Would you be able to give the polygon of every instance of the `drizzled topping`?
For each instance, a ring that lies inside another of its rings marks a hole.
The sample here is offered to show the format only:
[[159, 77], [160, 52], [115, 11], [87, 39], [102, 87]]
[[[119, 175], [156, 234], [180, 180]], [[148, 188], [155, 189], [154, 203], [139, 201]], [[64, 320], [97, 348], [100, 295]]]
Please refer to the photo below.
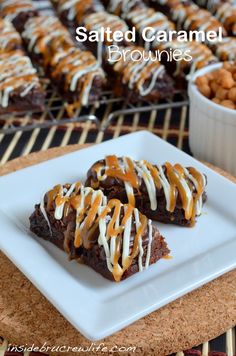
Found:
[[146, 7], [142, 1], [138, 0], [110, 0], [107, 8], [109, 12], [113, 13], [114, 14], [123, 18], [126, 18], [127, 14], [132, 10], [140, 8], [146, 8]]
[[36, 71], [33, 67], [29, 57], [25, 56], [22, 51], [16, 51], [7, 53], [3, 54], [0, 54], [0, 105], [4, 108], [8, 106], [10, 94], [18, 89], [21, 97], [25, 97], [32, 89], [36, 87], [40, 87], [39, 80]]
[[[115, 31], [120, 31], [124, 33], [128, 31], [128, 27], [124, 21], [117, 16], [109, 14], [106, 12], [99, 12], [88, 15], [84, 19], [84, 24], [88, 31], [100, 31], [103, 27], [105, 31], [107, 28], [111, 28], [110, 29], [113, 34]], [[108, 43], [108, 38], [107, 41]]]
[[173, 6], [172, 7], [171, 12], [171, 16], [172, 20], [177, 22], [178, 28], [182, 28], [185, 30], [189, 30], [210, 31], [214, 31], [218, 32], [220, 27], [222, 27], [221, 23], [208, 11], [200, 8], [196, 5], [192, 3], [184, 3], [180, 2]]
[[93, 169], [96, 173], [98, 181], [103, 181], [108, 177], [114, 177], [124, 183], [128, 200], [131, 205], [135, 206], [135, 196], [141, 194], [140, 190], [144, 183], [149, 198], [151, 210], [158, 210], [157, 193], [163, 188], [166, 201], [166, 210], [170, 212], [174, 212], [176, 206], [180, 204], [185, 213], [185, 219], [190, 220], [194, 225], [195, 216], [201, 214], [202, 204], [202, 195], [204, 191], [206, 183], [205, 176], [200, 173], [194, 168], [184, 168], [179, 164], [171, 165], [168, 161], [162, 166], [155, 166], [144, 160], [138, 161], [134, 161], [127, 157], [119, 158], [115, 156], [107, 156], [104, 162], [99, 162], [94, 165]]
[[216, 46], [216, 50], [215, 52], [218, 58], [223, 61], [234, 61], [236, 58], [236, 38], [232, 37], [227, 37], [222, 40], [222, 41], [217, 43]]
[[111, 0], [108, 8], [110, 12], [115, 13], [113, 14], [119, 15], [126, 20], [130, 21], [140, 34], [141, 35], [144, 28], [147, 27], [152, 27], [153, 31], [152, 32], [152, 36], [156, 32], [163, 30], [175, 30], [175, 25], [171, 22], [170, 22], [166, 16], [160, 12], [157, 12], [153, 9], [146, 6], [141, 2], [141, 3], [137, 0], [130, 1], [124, 0]]
[[34, 8], [31, 0], [2, 0], [0, 4], [0, 16], [10, 21], [12, 21], [21, 13], [25, 12], [34, 11]]
[[[62, 51], [52, 57], [50, 64], [53, 69], [52, 74], [52, 78], [56, 79], [59, 74], [63, 73], [65, 80], [65, 91], [68, 90], [74, 93], [78, 88], [78, 84], [80, 85], [80, 89], [81, 105], [87, 105], [89, 101], [89, 96], [93, 81], [96, 76], [104, 77], [104, 73], [95, 57], [93, 56], [91, 52], [86, 51], [82, 51], [74, 46], [68, 50]], [[82, 82], [80, 80], [83, 78]]]
[[104, 9], [103, 5], [98, 1], [96, 0], [85, 0], [87, 1], [81, 0], [58, 0], [57, 4], [56, 4], [58, 12], [61, 14], [62, 12], [67, 11], [67, 18], [70, 22], [71, 21], [75, 19], [80, 23], [83, 18], [83, 17], [86, 13], [103, 11]]
[[[126, 47], [127, 53], [126, 57], [120, 58], [113, 66], [114, 71], [121, 74], [123, 83], [128, 85], [129, 89], [133, 89], [137, 91], [141, 96], [145, 96], [151, 93], [155, 86], [157, 80], [162, 78], [165, 72], [165, 68], [158, 61], [154, 61], [150, 58], [144, 58], [140, 55], [140, 51], [142, 52], [144, 48], [138, 47]], [[111, 63], [116, 61], [116, 53], [111, 53]]]
[[[180, 49], [183, 53], [187, 51], [191, 54], [192, 59], [190, 69], [188, 74], [189, 78], [186, 79], [191, 78], [193, 74], [196, 70], [201, 68], [213, 62], [217, 62], [217, 59], [212, 52], [207, 46], [196, 41], [188, 42], [181, 42], [177, 40], [172, 41], [161, 44], [158, 48], [161, 50], [169, 49], [172, 48], [173, 50]], [[176, 62], [176, 71], [172, 74], [177, 77], [183, 70], [186, 74], [185, 67], [189, 66], [189, 62], [183, 59]]]
[[79, 93], [79, 100], [76, 99], [76, 103], [71, 104], [72, 108], [88, 104], [91, 90], [94, 79], [97, 76], [104, 78], [104, 73], [97, 60], [90, 52], [82, 51], [75, 46], [69, 33], [56, 17], [50, 16], [39, 16], [28, 20], [25, 26], [25, 30], [23, 33], [23, 37], [28, 41], [28, 50], [41, 55], [44, 61], [44, 66], [49, 66], [50, 70], [50, 76], [56, 81], [57, 79], [61, 80], [63, 74], [63, 86], [62, 91]]
[[74, 44], [70, 35], [68, 31], [61, 23], [56, 17], [50, 16], [38, 16], [32, 18], [27, 21], [25, 25], [25, 29], [22, 35], [28, 42], [28, 50], [31, 52], [42, 55], [45, 63], [49, 61], [51, 56], [56, 52], [62, 50], [72, 47]]
[[[97, 242], [104, 250], [106, 258], [107, 267], [114, 277], [115, 281], [120, 281], [123, 274], [131, 265], [135, 257], [138, 257], [139, 270], [147, 269], [150, 263], [151, 249], [153, 230], [151, 222], [135, 208], [129, 204], [122, 204], [118, 199], [113, 199], [108, 202], [102, 191], [83, 186], [80, 182], [73, 184], [57, 185], [45, 195], [40, 205], [41, 211], [48, 224], [51, 232], [51, 228], [47, 214], [52, 211], [56, 220], [62, 220], [68, 216], [71, 212], [75, 214], [74, 246], [78, 248], [82, 246], [87, 249], [91, 248], [93, 244]], [[144, 247], [146, 247], [146, 252], [144, 255]], [[145, 241], [142, 239], [145, 234]]]
[[17, 48], [21, 48], [22, 44], [21, 38], [19, 34], [8, 20], [2, 19], [0, 19], [0, 53], [13, 50]]

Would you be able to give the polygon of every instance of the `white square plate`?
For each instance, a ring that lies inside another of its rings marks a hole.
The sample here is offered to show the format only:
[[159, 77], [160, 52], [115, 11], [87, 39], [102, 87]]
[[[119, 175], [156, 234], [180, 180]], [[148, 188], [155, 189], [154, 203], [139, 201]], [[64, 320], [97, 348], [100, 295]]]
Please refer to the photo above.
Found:
[[[0, 224], [1, 228], [0, 243], [1, 249], [67, 319], [83, 334], [91, 340], [97, 340], [108, 336], [153, 311], [211, 280], [236, 267], [236, 186], [194, 159], [149, 132], [137, 132], [36, 165], [0, 178]], [[207, 193], [209, 197], [202, 214], [194, 228], [188, 228], [158, 224], [169, 245], [173, 259], [159, 261], [144, 272], [135, 275], [120, 283], [111, 282], [105, 279], [88, 267], [67, 260], [67, 256], [53, 245], [30, 234], [28, 218], [34, 209], [34, 204], [40, 201], [42, 194], [58, 183], [72, 182], [79, 179], [84, 180], [88, 169], [96, 160], [103, 158], [106, 154], [128, 155], [135, 159], [144, 159], [160, 164], [166, 161], [177, 162], [187, 166], [193, 165], [208, 176]]]

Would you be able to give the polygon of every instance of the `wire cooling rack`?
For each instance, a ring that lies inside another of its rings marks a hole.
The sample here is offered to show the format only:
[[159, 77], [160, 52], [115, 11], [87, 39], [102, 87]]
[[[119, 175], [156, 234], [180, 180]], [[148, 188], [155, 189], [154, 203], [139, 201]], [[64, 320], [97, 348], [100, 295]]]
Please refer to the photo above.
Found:
[[117, 97], [110, 91], [104, 92], [102, 95], [101, 100], [86, 108], [76, 110], [73, 117], [68, 117], [66, 107], [63, 102], [57, 91], [52, 88], [48, 82], [44, 83], [46, 94], [47, 92], [45, 110], [42, 112], [28, 112], [26, 113], [5, 115], [0, 117], [0, 165], [6, 163], [9, 159], [28, 154], [34, 151], [45, 150], [51, 147], [60, 146], [64, 146], [68, 144], [77, 143], [81, 144], [88, 143], [99, 143], [105, 140], [117, 137], [123, 134], [145, 129], [154, 133], [174, 144], [179, 148], [188, 152], [188, 102], [186, 93], [182, 92], [176, 92], [172, 101], [164, 101], [152, 104], [146, 102], [138, 103], [135, 105], [128, 103], [126, 99]]

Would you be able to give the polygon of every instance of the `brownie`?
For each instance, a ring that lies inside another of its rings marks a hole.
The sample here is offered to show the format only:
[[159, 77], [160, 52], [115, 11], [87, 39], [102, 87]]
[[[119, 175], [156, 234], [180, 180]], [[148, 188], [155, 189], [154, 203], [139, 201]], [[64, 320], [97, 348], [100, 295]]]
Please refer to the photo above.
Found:
[[21, 32], [24, 28], [24, 26], [28, 19], [30, 18], [38, 15], [38, 11], [34, 8], [33, 3], [31, 0], [2, 0], [0, 4], [0, 17], [4, 18], [12, 22], [16, 29]]
[[18, 32], [16, 31], [14, 27], [8, 20], [4, 19], [0, 19], [0, 53], [4, 53], [15, 50], [19, 49], [23, 49], [22, 45], [22, 41], [20, 36]]
[[180, 1], [182, 0], [156, 0], [150, 2], [158, 9], [166, 14], [171, 20], [175, 22], [178, 30], [198, 30], [196, 31], [204, 30], [205, 32], [210, 31], [214, 31], [219, 34], [219, 29], [222, 28], [222, 32], [225, 37], [227, 34], [226, 30], [222, 25], [208, 10], [200, 8], [199, 6], [188, 0]]
[[2, 73], [0, 80], [0, 114], [30, 110], [42, 110], [44, 107], [45, 96], [35, 69], [33, 67], [29, 57], [25, 56], [23, 52], [19, 50], [0, 54], [0, 64]]
[[98, 100], [105, 84], [105, 75], [101, 67], [96, 59], [91, 52], [83, 51], [76, 46], [73, 41], [69, 32], [55, 16], [40, 16], [29, 20], [25, 25], [25, 29], [22, 35], [33, 60], [42, 66], [45, 72], [50, 78], [52, 82], [61, 94], [66, 102], [70, 104], [67, 108], [69, 114], [73, 115], [73, 110], [81, 106], [85, 106], [90, 103]]
[[216, 56], [218, 57], [220, 61], [235, 61], [236, 59], [236, 38], [234, 37], [225, 37], [223, 40], [213, 44], [211, 47]]
[[91, 167], [87, 174], [87, 180], [85, 184], [95, 189], [101, 189], [108, 199], [118, 199], [125, 203], [129, 202], [130, 204], [135, 206], [146, 216], [151, 219], [166, 223], [175, 224], [183, 226], [193, 226], [197, 216], [201, 214], [202, 206], [206, 199], [205, 187], [207, 182], [205, 176], [192, 167], [185, 168], [178, 164], [173, 166], [169, 163], [166, 163], [162, 166], [156, 166], [144, 161], [134, 161], [128, 157], [119, 158], [115, 156], [107, 156], [105, 160], [98, 161]]
[[[114, 13], [112, 14], [118, 15], [126, 21], [130, 28], [134, 27], [136, 30], [137, 38], [138, 42], [144, 44], [142, 32], [145, 27], [153, 27], [152, 36], [158, 33], [158, 31], [166, 31], [175, 30], [175, 26], [173, 22], [169, 21], [167, 17], [163, 13], [155, 11], [153, 8], [147, 6], [144, 2], [139, 0], [128, 2], [126, 0], [122, 0], [118, 1], [110, 0], [108, 7], [108, 11]], [[145, 45], [151, 47], [151, 45], [148, 41]]]
[[123, 54], [117, 59], [115, 54], [107, 53], [106, 62], [106, 69], [109, 74], [109, 77], [113, 84], [113, 91], [119, 96], [123, 96], [132, 103], [140, 101], [149, 101], [153, 102], [165, 98], [171, 97], [174, 91], [173, 82], [165, 70], [165, 67], [158, 61], [151, 58], [149, 53], [145, 51], [143, 47], [130, 46], [125, 47], [119, 47], [119, 53]]
[[25, 43], [28, 51], [35, 62], [45, 68], [54, 54], [62, 50], [73, 47], [75, 46], [70, 34], [66, 28], [62, 25], [59, 19], [55, 16], [48, 16], [42, 15], [30, 19], [26, 22], [24, 30], [22, 33], [22, 36]]
[[[88, 39], [85, 43], [88, 49], [94, 53], [94, 55], [98, 56], [106, 51], [107, 47], [113, 44], [117, 44], [114, 42], [112, 37], [115, 31], [120, 31], [124, 34], [129, 30], [128, 26], [124, 20], [117, 16], [109, 13], [105, 11], [100, 11], [102, 12], [93, 13], [89, 15], [84, 17], [82, 24], [88, 32], [95, 31], [99, 32], [101, 30], [109, 28], [111, 32], [111, 39], [104, 33], [104, 39], [102, 42], [102, 49], [100, 52], [98, 42], [93, 42]], [[119, 45], [127, 45], [125, 38], [119, 42]]]
[[229, 36], [233, 36], [232, 35], [236, 36], [236, 4], [234, 0], [209, 0], [211, 1], [205, 0], [198, 0], [194, 1], [200, 6], [203, 6], [209, 10], [224, 26], [224, 27], [228, 33]]
[[83, 186], [79, 181], [74, 184], [57, 185], [53, 189], [46, 193], [41, 203], [35, 206], [35, 210], [30, 217], [30, 230], [40, 237], [51, 242], [67, 253], [70, 259], [78, 259], [95, 270], [106, 278], [117, 282], [147, 268], [161, 258], [169, 254], [169, 250], [165, 241], [156, 227], [153, 226], [151, 221], [144, 216], [135, 208], [128, 204], [122, 204], [119, 200], [115, 199], [108, 202], [102, 191]]
[[[217, 58], [213, 53], [210, 48], [203, 44], [195, 41], [191, 42], [181, 42], [177, 40], [173, 40], [173, 41], [160, 44], [155, 47], [159, 51], [161, 58], [161, 62], [165, 67], [169, 75], [173, 77], [175, 81], [176, 88], [181, 89], [186, 89], [189, 81], [196, 70], [200, 69], [210, 64], [215, 63], [219, 60]], [[171, 53], [176, 55], [176, 57], [171, 57]]]
[[102, 90], [106, 81], [104, 72], [91, 52], [87, 51], [82, 51], [78, 48], [74, 47], [67, 50], [61, 51], [60, 53], [53, 56], [49, 64], [49, 73], [53, 83], [54, 83], [67, 102], [85, 106], [92, 102], [96, 101], [100, 98]]
[[85, 1], [83, 0], [79, 0], [72, 2], [69, 0], [60, 0], [54, 1], [56, 0], [52, 1], [52, 2], [63, 24], [68, 27], [73, 28], [77, 27], [77, 26], [81, 25], [82, 22], [84, 17], [90, 14], [98, 12], [103, 11], [105, 10], [100, 0], [89, 0]]

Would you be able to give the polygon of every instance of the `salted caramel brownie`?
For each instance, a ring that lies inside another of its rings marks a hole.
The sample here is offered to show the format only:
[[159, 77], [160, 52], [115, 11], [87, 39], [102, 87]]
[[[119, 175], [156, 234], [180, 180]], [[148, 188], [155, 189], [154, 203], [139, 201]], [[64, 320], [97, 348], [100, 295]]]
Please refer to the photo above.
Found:
[[151, 27], [153, 31], [146, 31], [145, 36], [150, 38], [150, 36], [154, 36], [159, 31], [166, 31], [175, 30], [175, 24], [168, 19], [163, 13], [155, 11], [153, 8], [147, 6], [144, 2], [140, 1], [131, 1], [129, 2], [125, 0], [110, 0], [108, 7], [108, 11], [118, 15], [124, 19], [131, 28], [135, 27], [137, 33], [138, 33], [140, 41], [143, 37], [143, 32], [147, 27]]
[[178, 0], [154, 0], [150, 2], [154, 5], [154, 6], [168, 15], [171, 20], [175, 22], [178, 30], [184, 30], [188, 31], [190, 30], [195, 31], [193, 30], [201, 31], [201, 30], [206, 32], [211, 31], [215, 31], [215, 33], [219, 33], [221, 27], [222, 29], [222, 34], [226, 37], [227, 33], [223, 25], [211, 13], [211, 12], [198, 6], [191, 1], [187, 0], [182, 1]]
[[104, 72], [96, 59], [90, 51], [83, 51], [75, 47], [70, 48], [55, 54], [51, 59], [49, 65], [49, 74], [52, 81], [58, 89], [67, 102], [71, 104], [74, 108], [82, 106], [86, 106], [91, 103], [98, 100], [100, 97], [101, 93], [106, 81]]
[[[106, 56], [106, 69], [109, 75], [110, 81], [112, 81], [114, 92], [119, 96], [124, 96], [129, 101], [133, 103], [140, 101], [155, 101], [172, 96], [174, 91], [173, 82], [172, 80], [166, 72], [165, 67], [157, 60], [153, 60], [146, 51], [142, 47], [132, 46], [125, 47], [119, 47], [118, 56], [116, 51]], [[124, 55], [120, 55], [120, 53], [124, 53]]]
[[212, 45], [212, 49], [216, 56], [218, 57], [220, 61], [235, 61], [236, 59], [236, 38], [234, 37], [226, 37], [222, 40], [224, 41], [220, 41]]
[[228, 35], [232, 35], [236, 36], [236, 4], [234, 0], [212, 0], [208, 1], [204, 0], [199, 0], [195, 1], [198, 5], [203, 6], [209, 10], [224, 26], [224, 27], [228, 33]]
[[84, 187], [79, 181], [74, 184], [57, 185], [53, 189], [46, 193], [40, 204], [37, 204], [33, 213], [30, 218], [30, 229], [38, 236], [54, 244], [66, 252], [70, 259], [80, 259], [80, 261], [91, 267], [106, 278], [118, 282], [136, 273], [148, 268], [152, 264], [169, 254], [170, 252], [164, 239], [157, 228], [153, 226], [152, 221], [147, 218], [138, 211], [138, 209], [129, 204], [122, 204], [119, 200], [115, 199], [108, 201], [101, 190], [94, 190], [88, 187]]
[[22, 36], [23, 39], [26, 44], [27, 49], [33, 59], [40, 65], [46, 67], [52, 56], [56, 53], [68, 48], [75, 46], [71, 36], [69, 32], [62, 24], [59, 19], [55, 16], [48, 16], [42, 15], [31, 18], [26, 22]]
[[26, 56], [22, 51], [18, 50], [0, 54], [0, 73], [1, 71], [0, 80], [0, 114], [6, 114], [4, 113], [37, 110], [42, 110], [44, 106], [44, 94], [35, 68], [33, 68], [30, 58]]
[[14, 27], [8, 20], [4, 19], [0, 19], [0, 53], [4, 53], [15, 50], [19, 49], [23, 49], [22, 41], [20, 36], [19, 34]]
[[27, 20], [30, 18], [38, 15], [38, 11], [34, 8], [33, 3], [31, 0], [1, 0], [0, 5], [0, 17], [10, 21], [11, 22], [12, 22], [16, 29], [21, 32], [22, 31]]
[[119, 199], [124, 203], [128, 203], [137, 208], [146, 216], [151, 219], [166, 223], [192, 227], [195, 223], [196, 217], [200, 215], [202, 211], [202, 206], [206, 199], [205, 187], [206, 187], [206, 176], [192, 167], [184, 167], [179, 164], [172, 165], [168, 161], [163, 165], [153, 165], [145, 160], [135, 161], [128, 157], [119, 157], [111, 155], [102, 160], [96, 162], [88, 171], [86, 185], [95, 189], [101, 189], [108, 199]]
[[94, 101], [98, 100], [105, 82], [105, 74], [98, 62], [91, 52], [83, 51], [75, 46], [70, 34], [57, 18], [52, 16], [40, 16], [31, 19], [26, 23], [24, 31], [22, 35], [27, 45], [28, 50], [34, 60], [41, 65], [56, 87], [63, 97], [66, 102], [70, 104], [67, 109], [85, 106]]
[[63, 23], [64, 24], [69, 27], [75, 27], [81, 25], [84, 16], [94, 13], [102, 11], [106, 11], [105, 10], [100, 0], [86, 0], [88, 1], [80, 0], [52, 0], [52, 2], [60, 18]]

